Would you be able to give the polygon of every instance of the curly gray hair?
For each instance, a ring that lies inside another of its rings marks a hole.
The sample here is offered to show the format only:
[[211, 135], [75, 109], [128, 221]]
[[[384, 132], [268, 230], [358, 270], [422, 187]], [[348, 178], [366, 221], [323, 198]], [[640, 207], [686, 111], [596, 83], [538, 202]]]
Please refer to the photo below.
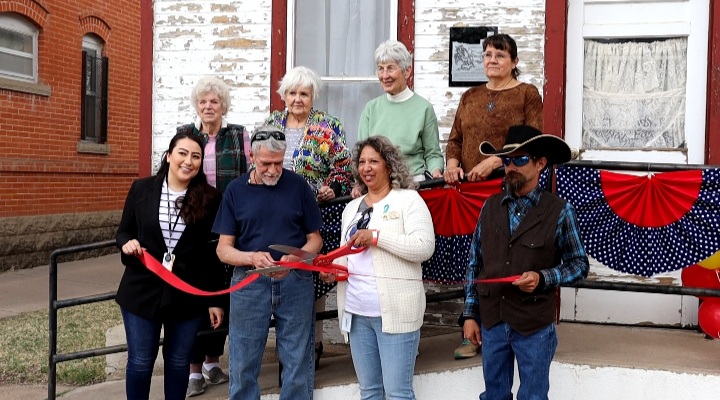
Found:
[[284, 101], [285, 97], [290, 90], [298, 88], [309, 88], [312, 92], [312, 96], [313, 100], [317, 99], [322, 86], [321, 80], [313, 70], [303, 66], [297, 66], [288, 71], [282, 79], [280, 80], [277, 92]]
[[358, 185], [361, 193], [364, 194], [368, 192], [368, 188], [361, 178], [358, 169], [360, 154], [365, 147], [368, 146], [377, 151], [386, 163], [387, 168], [390, 173], [390, 182], [393, 189], [417, 189], [419, 185], [414, 180], [405, 161], [405, 158], [400, 149], [384, 136], [372, 136], [367, 139], [356, 143], [353, 151], [352, 164], [352, 170], [353, 176]]
[[231, 105], [231, 99], [228, 86], [224, 81], [217, 77], [213, 76], [207, 76], [198, 80], [198, 81], [192, 91], [191, 96], [191, 102], [198, 115], [200, 114], [199, 103], [198, 105], [199, 98], [208, 93], [213, 93], [217, 95], [220, 100], [222, 109], [222, 115], [225, 115], [228, 111]]

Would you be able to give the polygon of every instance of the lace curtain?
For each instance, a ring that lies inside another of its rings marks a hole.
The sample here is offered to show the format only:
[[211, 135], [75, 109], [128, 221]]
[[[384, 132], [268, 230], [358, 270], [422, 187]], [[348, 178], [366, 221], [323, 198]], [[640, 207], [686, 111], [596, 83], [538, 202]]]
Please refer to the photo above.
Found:
[[583, 103], [583, 148], [685, 148], [685, 106], [687, 63], [687, 38], [674, 38], [649, 42], [645, 41], [633, 41], [618, 43], [607, 43], [591, 40], [585, 40], [584, 88]]

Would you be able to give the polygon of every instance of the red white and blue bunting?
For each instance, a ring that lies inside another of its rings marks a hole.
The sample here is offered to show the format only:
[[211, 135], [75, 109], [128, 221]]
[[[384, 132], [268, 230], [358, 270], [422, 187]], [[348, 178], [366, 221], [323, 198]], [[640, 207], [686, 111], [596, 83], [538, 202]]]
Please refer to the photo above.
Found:
[[582, 237], [587, 253], [611, 269], [636, 275], [647, 276], [681, 269], [705, 259], [720, 249], [720, 169], [713, 169], [647, 174], [641, 176], [604, 171], [583, 167], [561, 166], [557, 170], [557, 193], [575, 206]]

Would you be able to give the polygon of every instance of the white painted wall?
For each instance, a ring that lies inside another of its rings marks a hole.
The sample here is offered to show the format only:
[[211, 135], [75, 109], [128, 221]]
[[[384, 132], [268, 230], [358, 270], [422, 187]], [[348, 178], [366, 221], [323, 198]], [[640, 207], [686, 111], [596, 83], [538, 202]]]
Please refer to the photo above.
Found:
[[545, 0], [519, 0], [508, 2], [487, 0], [483, 1], [455, 0], [417, 0], [415, 16], [416, 20], [415, 55], [415, 91], [433, 104], [439, 123], [441, 139], [445, 142], [450, 133], [457, 105], [461, 96], [468, 88], [448, 87], [449, 54], [449, 28], [471, 26], [498, 26], [499, 33], [509, 34], [516, 40], [518, 47], [519, 68], [522, 72], [519, 80], [536, 85], [542, 94], [544, 63]]
[[[605, 400], [612, 399], [656, 400], [663, 399], [704, 400], [717, 398], [717, 389], [720, 384], [720, 375], [691, 374], [652, 370], [612, 367], [601, 367], [553, 362], [551, 366], [549, 399], [560, 399]], [[476, 399], [484, 387], [482, 366], [472, 368], [415, 375], [414, 380], [415, 397], [422, 400], [451, 399]], [[327, 387], [314, 390], [314, 400], [359, 399], [359, 388], [357, 384], [349, 385]], [[278, 400], [279, 394], [261, 396], [262, 400]], [[517, 393], [519, 379], [516, 372], [513, 392]]]
[[199, 78], [206, 75], [216, 75], [224, 80], [230, 86], [232, 102], [227, 118], [230, 122], [253, 127], [268, 115], [270, 94], [270, 62], [271, 0], [252, 0], [234, 1], [228, 0], [206, 1], [196, 0], [192, 1], [156, 0], [154, 4], [153, 115], [153, 166], [166, 148], [178, 125], [193, 122], [196, 114], [189, 100], [192, 89]]
[[[230, 85], [233, 104], [228, 115], [229, 121], [253, 127], [269, 113], [271, 0], [237, 0], [195, 1], [156, 0], [154, 4], [155, 22], [154, 30], [153, 165], [155, 165], [178, 125], [191, 122], [195, 114], [189, 102], [190, 93], [198, 78], [207, 74], [214, 74], [224, 79]], [[497, 0], [472, 1], [468, 0], [450, 1], [417, 0], [415, 4], [416, 12], [415, 90], [433, 104], [440, 123], [441, 139], [446, 139], [450, 132], [457, 103], [466, 88], [449, 88], [447, 83], [449, 62], [449, 28], [460, 26], [498, 26], [500, 32], [512, 35], [518, 43], [522, 80], [536, 85], [543, 92], [544, 0], [518, 0], [509, 5]]]

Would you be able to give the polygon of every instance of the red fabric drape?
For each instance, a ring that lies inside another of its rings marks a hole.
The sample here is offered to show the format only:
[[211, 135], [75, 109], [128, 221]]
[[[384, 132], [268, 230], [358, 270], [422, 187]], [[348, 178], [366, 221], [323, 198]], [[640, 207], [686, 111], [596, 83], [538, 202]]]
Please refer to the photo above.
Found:
[[618, 216], [627, 222], [642, 227], [652, 228], [665, 226], [677, 221], [688, 212], [698, 198], [702, 182], [702, 172], [697, 170], [653, 174], [642, 176], [615, 173], [607, 171], [600, 171], [602, 189], [609, 206]]
[[434, 225], [435, 233], [442, 236], [467, 235], [473, 234], [481, 209], [485, 201], [492, 195], [500, 192], [502, 187], [502, 178], [482, 182], [462, 183], [456, 187], [438, 188], [419, 191], [426, 203], [431, 213]]

